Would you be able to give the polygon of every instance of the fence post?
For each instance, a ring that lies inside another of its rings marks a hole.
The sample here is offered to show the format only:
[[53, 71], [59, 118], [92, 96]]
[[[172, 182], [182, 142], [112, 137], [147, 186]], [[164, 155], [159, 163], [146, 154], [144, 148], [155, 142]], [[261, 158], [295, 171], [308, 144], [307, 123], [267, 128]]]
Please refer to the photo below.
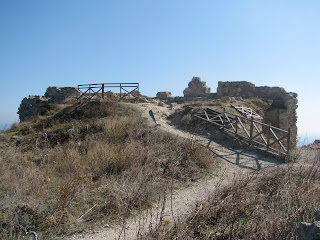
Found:
[[253, 115], [251, 118], [250, 132], [250, 144], [252, 144], [253, 138]]
[[287, 142], [287, 156], [289, 154], [290, 148], [290, 142], [291, 132], [291, 128], [288, 129]]
[[271, 130], [270, 132], [270, 126], [268, 126], [268, 130], [267, 143], [267, 150], [266, 148], [267, 152], [269, 150], [270, 140], [270, 134]]
[[235, 136], [237, 136], [238, 128], [238, 122], [239, 120], [237, 116], [236, 119], [235, 125], [236, 123], [235, 130]]
[[104, 84], [102, 84], [102, 97], [104, 100]]
[[122, 98], [122, 84], [120, 82], [120, 102]]
[[223, 130], [225, 127], [225, 122], [223, 118], [224, 117], [226, 117], [226, 108], [223, 108], [222, 120], [223, 122], [222, 121], [223, 126]]

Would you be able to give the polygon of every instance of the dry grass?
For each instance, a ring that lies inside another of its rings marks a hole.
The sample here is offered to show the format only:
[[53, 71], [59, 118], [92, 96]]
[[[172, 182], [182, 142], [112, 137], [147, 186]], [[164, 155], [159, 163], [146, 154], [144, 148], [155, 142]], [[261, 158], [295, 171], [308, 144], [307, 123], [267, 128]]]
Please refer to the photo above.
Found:
[[281, 167], [265, 173], [251, 176], [234, 179], [233, 183], [225, 187], [219, 189], [205, 201], [198, 202], [194, 210], [186, 220], [182, 223], [174, 223], [171, 229], [165, 226], [158, 231], [150, 233], [147, 239], [296, 239], [296, 235], [295, 230], [300, 222], [314, 222], [314, 211], [320, 207], [320, 153], [312, 166], [297, 167], [291, 166]]
[[189, 141], [171, 136], [148, 126], [142, 118], [133, 110], [123, 105], [113, 102], [103, 102], [97, 101], [75, 106], [69, 106], [47, 117], [41, 117], [33, 121], [13, 126], [10, 130], [1, 133], [0, 178], [0, 239], [17, 239], [23, 227], [28, 226], [39, 234], [41, 240], [64, 236], [100, 225], [104, 222], [110, 222], [117, 221], [137, 210], [142, 210], [149, 207], [166, 189], [172, 178], [175, 186], [200, 178], [214, 162], [213, 154], [206, 149]]

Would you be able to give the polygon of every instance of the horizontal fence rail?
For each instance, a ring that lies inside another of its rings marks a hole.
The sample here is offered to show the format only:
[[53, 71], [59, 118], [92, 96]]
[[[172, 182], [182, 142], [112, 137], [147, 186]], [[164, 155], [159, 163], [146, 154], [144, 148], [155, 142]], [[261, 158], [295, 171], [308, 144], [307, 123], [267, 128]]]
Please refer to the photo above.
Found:
[[99, 83], [95, 84], [86, 84], [78, 85], [78, 87], [77, 100], [84, 99], [89, 101], [95, 97], [105, 98], [106, 89], [115, 89], [113, 88], [119, 89], [119, 97], [121, 101], [124, 98], [129, 95], [133, 96], [135, 100], [139, 100], [140, 93], [139, 92], [139, 83]]
[[256, 147], [265, 151], [270, 152], [277, 155], [281, 157], [285, 156], [289, 154], [290, 146], [290, 127], [287, 131], [255, 120], [253, 116], [250, 118], [239, 116], [232, 113], [226, 112], [226, 111], [222, 113], [212, 109], [208, 108], [203, 112], [194, 114], [194, 116], [200, 119], [204, 120], [213, 124], [219, 127], [219, 129], [223, 130], [232, 134], [233, 137], [242, 141], [248, 144]]

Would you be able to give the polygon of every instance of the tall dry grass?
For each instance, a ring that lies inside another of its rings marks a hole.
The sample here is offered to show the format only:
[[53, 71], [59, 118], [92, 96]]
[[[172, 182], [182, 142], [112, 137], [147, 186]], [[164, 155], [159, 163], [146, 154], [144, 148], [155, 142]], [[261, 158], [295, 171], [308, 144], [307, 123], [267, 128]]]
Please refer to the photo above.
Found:
[[111, 102], [101, 102], [97, 101], [75, 106], [70, 106], [46, 118], [42, 117], [30, 122], [15, 126], [11, 129], [1, 134], [0, 177], [0, 239], [17, 239], [22, 229], [27, 226], [38, 233], [40, 239], [51, 239], [57, 237], [61, 237], [118, 221], [136, 211], [150, 207], [166, 189], [169, 181], [174, 180], [174, 185], [178, 186], [187, 181], [195, 180], [205, 174], [214, 162], [214, 155], [206, 149], [189, 141], [175, 137], [150, 127], [134, 110], [122, 104]]
[[247, 176], [234, 179], [231, 184], [217, 189], [208, 199], [198, 202], [193, 211], [186, 220], [181, 223], [175, 222], [170, 228], [162, 222], [163, 227], [151, 233], [145, 238], [150, 239], [297, 239], [295, 230], [300, 222], [311, 222], [315, 221], [315, 211], [320, 208], [320, 151], [313, 164], [299, 165], [288, 165], [277, 168], [264, 173]]

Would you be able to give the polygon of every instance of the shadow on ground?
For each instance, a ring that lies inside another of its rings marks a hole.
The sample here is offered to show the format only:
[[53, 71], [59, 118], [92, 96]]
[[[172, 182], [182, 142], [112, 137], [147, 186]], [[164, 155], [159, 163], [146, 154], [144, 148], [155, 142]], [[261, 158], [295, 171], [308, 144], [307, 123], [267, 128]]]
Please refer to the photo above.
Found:
[[209, 140], [208, 141], [206, 146], [216, 154], [217, 156], [231, 164], [236, 165], [242, 168], [258, 171], [262, 169], [271, 168], [282, 163], [279, 160], [266, 157], [256, 152], [243, 149], [238, 149], [240, 148], [233, 147], [228, 143], [223, 143], [216, 141], [211, 137], [205, 139]]

